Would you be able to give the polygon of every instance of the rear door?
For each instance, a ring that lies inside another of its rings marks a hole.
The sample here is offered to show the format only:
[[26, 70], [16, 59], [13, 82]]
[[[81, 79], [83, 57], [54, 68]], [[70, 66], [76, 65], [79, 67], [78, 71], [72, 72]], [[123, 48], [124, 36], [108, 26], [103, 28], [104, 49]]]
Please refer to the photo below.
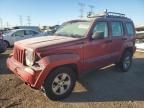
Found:
[[[90, 70], [92, 69], [101, 67], [106, 65], [110, 63], [110, 55], [111, 41], [109, 35], [108, 22], [104, 21], [99, 21], [98, 23], [97, 21], [92, 31], [91, 35], [92, 39], [89, 40], [84, 46], [84, 70]], [[92, 35], [96, 32], [104, 32], [104, 38], [102, 39], [93, 39], [93, 36]]]
[[127, 39], [124, 28], [123, 23], [124, 22], [118, 21], [111, 21], [111, 37], [112, 41], [111, 50], [112, 55], [111, 56], [111, 60], [112, 62], [116, 62], [120, 56], [123, 49], [123, 47], [124, 43]]

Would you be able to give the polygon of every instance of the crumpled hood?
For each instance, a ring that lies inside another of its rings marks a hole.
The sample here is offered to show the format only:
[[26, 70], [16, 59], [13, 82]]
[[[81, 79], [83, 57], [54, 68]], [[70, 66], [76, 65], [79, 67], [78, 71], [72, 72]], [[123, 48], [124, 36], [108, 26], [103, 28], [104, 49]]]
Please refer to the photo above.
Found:
[[59, 44], [62, 43], [72, 41], [77, 40], [80, 38], [75, 38], [63, 36], [40, 36], [42, 37], [31, 38], [19, 41], [18, 40], [15, 44], [18, 46], [22, 46], [22, 47], [34, 49], [48, 46], [53, 45]]

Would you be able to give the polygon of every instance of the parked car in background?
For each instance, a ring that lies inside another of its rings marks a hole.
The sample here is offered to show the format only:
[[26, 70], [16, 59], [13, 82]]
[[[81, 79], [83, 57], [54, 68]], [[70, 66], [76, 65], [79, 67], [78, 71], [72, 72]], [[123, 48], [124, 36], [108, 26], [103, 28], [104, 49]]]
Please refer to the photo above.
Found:
[[140, 52], [144, 52], [144, 31], [137, 31], [136, 34], [136, 42], [135, 47], [136, 45], [136, 50]]
[[37, 26], [14, 26], [16, 27], [12, 27], [12, 29], [28, 29], [33, 30], [39, 32], [41, 31], [39, 27]]
[[137, 41], [135, 47], [136, 45], [136, 51], [143, 52], [144, 52], [144, 40], [140, 40], [142, 41]]
[[2, 33], [0, 31], [0, 53], [4, 53], [2, 52], [6, 51], [6, 46], [2, 36]]
[[122, 72], [126, 72], [130, 69], [132, 62], [133, 55], [135, 51], [135, 31], [133, 21], [129, 18], [125, 17], [124, 14], [110, 12], [106, 12], [102, 15], [91, 16], [87, 19], [81, 19], [69, 21], [63, 24], [56, 32], [54, 36], [50, 36], [34, 38], [19, 41], [15, 43], [13, 52], [7, 60], [7, 64], [8, 68], [21, 78], [26, 84], [33, 88], [38, 89], [43, 88], [46, 94], [50, 99], [55, 100], [59, 100], [65, 98], [70, 95], [75, 85], [77, 79], [82, 73], [88, 72], [92, 70], [101, 68], [111, 64], [115, 64]]
[[57, 31], [60, 26], [61, 25], [53, 25], [55, 26], [50, 26], [46, 27], [48, 26], [42, 26], [44, 27], [40, 30], [44, 32], [41, 33], [45, 36], [49, 36], [52, 35]]
[[143, 39], [144, 39], [144, 31], [137, 31], [136, 34], [136, 39], [140, 39], [138, 40]]
[[25, 29], [14, 29], [16, 30], [11, 30], [6, 33], [3, 34], [3, 39], [7, 47], [10, 47], [14, 45], [14, 42], [25, 39], [30, 38], [41, 36], [40, 32], [34, 31], [35, 30]]

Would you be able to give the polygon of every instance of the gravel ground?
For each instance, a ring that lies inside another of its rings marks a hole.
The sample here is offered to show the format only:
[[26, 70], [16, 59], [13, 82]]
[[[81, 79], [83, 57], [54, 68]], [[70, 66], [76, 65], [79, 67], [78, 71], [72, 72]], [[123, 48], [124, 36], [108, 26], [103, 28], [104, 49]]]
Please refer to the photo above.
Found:
[[118, 71], [112, 66], [105, 69], [102, 69], [98, 71], [91, 72], [80, 78], [80, 79], [77, 83], [75, 88], [72, 94], [68, 98], [64, 100], [59, 102], [55, 102], [50, 100], [40, 91], [31, 89], [30, 87], [26, 85], [17, 77], [8, 70], [6, 66], [6, 59], [11, 51], [11, 49], [8, 49], [8, 51], [2, 54], [0, 54], [0, 107], [5, 108], [38, 108], [54, 108], [52, 107], [59, 108], [92, 108], [90, 107], [97, 108], [95, 107], [102, 108], [140, 108], [144, 107], [144, 53], [135, 53], [132, 68], [128, 71], [130, 72], [122, 73]]

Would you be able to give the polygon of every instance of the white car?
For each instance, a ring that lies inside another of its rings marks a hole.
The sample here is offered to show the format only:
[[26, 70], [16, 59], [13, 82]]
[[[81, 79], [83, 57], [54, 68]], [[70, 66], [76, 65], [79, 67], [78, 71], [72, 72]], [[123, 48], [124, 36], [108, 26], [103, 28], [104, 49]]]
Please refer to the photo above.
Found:
[[41, 36], [40, 32], [35, 31], [28, 29], [14, 29], [16, 30], [11, 30], [7, 33], [3, 34], [3, 39], [7, 47], [13, 46], [15, 42], [20, 40], [36, 37]]
[[136, 45], [135, 43], [136, 49], [136, 51], [143, 52], [144, 52], [144, 39], [139, 39], [141, 40], [136, 40]]
[[136, 50], [140, 52], [144, 52], [144, 31], [137, 31], [136, 34], [137, 37], [135, 47], [136, 45]]

